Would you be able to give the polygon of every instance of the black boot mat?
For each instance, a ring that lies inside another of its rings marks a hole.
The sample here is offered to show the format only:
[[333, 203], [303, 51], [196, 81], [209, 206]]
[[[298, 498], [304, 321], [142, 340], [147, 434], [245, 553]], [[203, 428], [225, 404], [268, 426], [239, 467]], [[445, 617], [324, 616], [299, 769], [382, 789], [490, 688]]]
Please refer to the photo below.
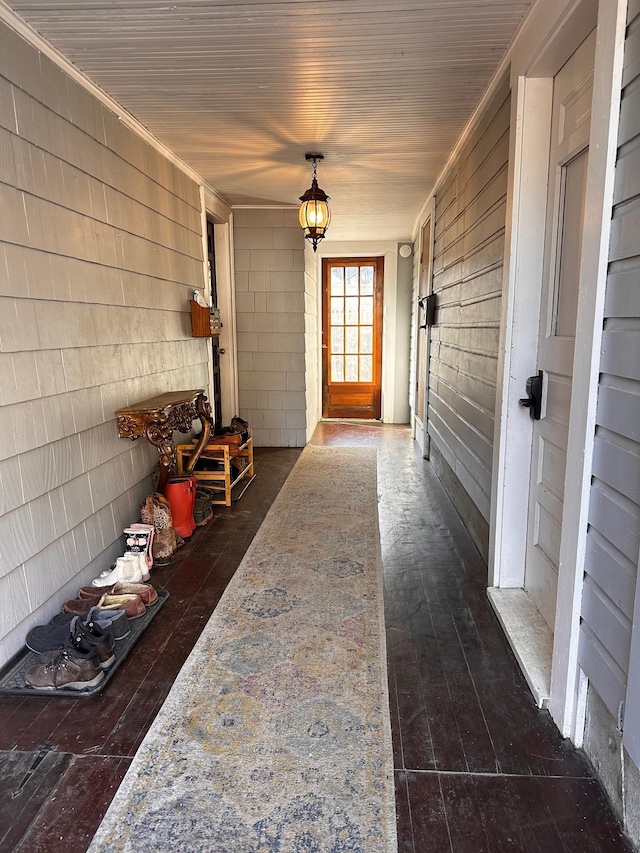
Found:
[[147, 607], [144, 615], [129, 621], [130, 633], [127, 637], [116, 641], [114, 647], [116, 659], [114, 663], [105, 673], [105, 678], [96, 686], [80, 690], [70, 689], [35, 689], [25, 683], [25, 674], [29, 667], [41, 662], [40, 656], [26, 647], [9, 661], [0, 671], [0, 694], [7, 694], [24, 696], [40, 696], [46, 698], [54, 696], [63, 696], [69, 698], [93, 696], [103, 690], [141, 634], [159, 611], [169, 596], [166, 590], [158, 589], [158, 600], [152, 605]]

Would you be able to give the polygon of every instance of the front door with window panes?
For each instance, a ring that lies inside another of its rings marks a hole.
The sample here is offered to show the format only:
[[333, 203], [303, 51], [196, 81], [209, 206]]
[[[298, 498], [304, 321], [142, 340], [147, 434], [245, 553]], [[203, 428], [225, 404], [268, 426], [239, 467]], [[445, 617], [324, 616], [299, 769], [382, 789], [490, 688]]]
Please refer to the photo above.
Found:
[[377, 419], [381, 418], [381, 346], [383, 274], [383, 258], [340, 259], [323, 260], [323, 417]]

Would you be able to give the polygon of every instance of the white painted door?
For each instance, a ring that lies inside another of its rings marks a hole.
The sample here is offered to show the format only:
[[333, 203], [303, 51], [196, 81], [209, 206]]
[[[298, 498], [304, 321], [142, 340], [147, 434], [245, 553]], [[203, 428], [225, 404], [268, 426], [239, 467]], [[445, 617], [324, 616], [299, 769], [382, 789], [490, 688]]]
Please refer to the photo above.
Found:
[[430, 216], [422, 228], [422, 250], [420, 266], [418, 300], [416, 339], [416, 360], [415, 373], [416, 377], [415, 398], [415, 407], [416, 429], [424, 432], [424, 442], [428, 440], [426, 429], [426, 393], [428, 378], [428, 372], [427, 368], [429, 335], [426, 323], [426, 312], [425, 301], [431, 290], [431, 283], [430, 279], [432, 247], [431, 218]]
[[543, 399], [541, 419], [534, 422], [529, 503], [525, 586], [552, 631], [555, 623], [557, 588], [572, 378], [588, 157], [595, 46], [595, 31], [583, 43], [554, 78], [554, 83], [544, 273], [539, 331], [538, 370], [543, 371]]

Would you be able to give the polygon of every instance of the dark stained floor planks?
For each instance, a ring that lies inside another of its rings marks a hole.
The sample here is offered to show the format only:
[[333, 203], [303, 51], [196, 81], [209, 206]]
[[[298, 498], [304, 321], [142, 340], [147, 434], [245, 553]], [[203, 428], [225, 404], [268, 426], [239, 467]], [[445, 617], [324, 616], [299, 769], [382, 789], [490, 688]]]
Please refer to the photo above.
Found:
[[[537, 709], [486, 598], [486, 568], [428, 464], [419, 455], [406, 428], [360, 423], [321, 423], [313, 439], [315, 444], [364, 445], [378, 448], [381, 540], [383, 551], [390, 697], [400, 853], [512, 853], [589, 853], [597, 851], [632, 851], [585, 756], [562, 739], [547, 713]], [[256, 481], [237, 505], [216, 512], [216, 521], [199, 531], [167, 567], [154, 571], [154, 580], [172, 593], [158, 617], [151, 623], [101, 697], [85, 700], [0, 698], [0, 851], [83, 853], [145, 733], [300, 451], [292, 449], [256, 449]]]
[[496, 853], [509, 850], [524, 853], [583, 853], [632, 850], [585, 755], [562, 738], [547, 712], [538, 710], [486, 597], [487, 569], [428, 462], [423, 460], [406, 427], [324, 422], [316, 431], [314, 443], [367, 445], [378, 447], [379, 505], [385, 588], [385, 605], [390, 698], [400, 853]]
[[[293, 449], [263, 449], [256, 452], [256, 480], [237, 505], [216, 509], [215, 520], [200, 530], [176, 553], [169, 566], [153, 569], [151, 580], [171, 593], [158, 616], [150, 623], [102, 694], [86, 699], [0, 696], [0, 851], [26, 853], [82, 853], [86, 850], [136, 750], [163, 701], [283, 483], [301, 451]], [[24, 776], [42, 754], [43, 758], [35, 767], [18, 795], [13, 796]]]

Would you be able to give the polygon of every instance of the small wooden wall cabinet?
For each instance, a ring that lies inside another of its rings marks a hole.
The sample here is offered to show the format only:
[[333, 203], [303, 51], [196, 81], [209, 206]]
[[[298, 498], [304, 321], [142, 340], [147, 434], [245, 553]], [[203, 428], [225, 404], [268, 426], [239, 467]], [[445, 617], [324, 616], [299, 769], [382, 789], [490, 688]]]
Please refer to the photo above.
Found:
[[192, 336], [197, 337], [211, 337], [219, 335], [221, 330], [219, 322], [214, 325], [212, 321], [211, 310], [206, 306], [201, 306], [194, 299], [190, 300], [191, 316]]
[[[221, 462], [220, 470], [193, 470], [197, 483], [207, 488], [220, 492], [220, 499], [212, 500], [212, 504], [231, 506], [232, 500], [232, 488], [245, 479], [247, 487], [254, 477], [253, 449], [251, 431], [249, 428], [249, 438], [242, 445], [224, 444], [216, 443], [215, 435], [202, 451], [200, 459]], [[194, 448], [193, 444], [177, 445], [177, 468], [179, 476], [184, 473], [186, 464]], [[237, 473], [232, 469], [231, 464], [235, 459], [239, 462], [238, 467], [243, 466], [241, 471]]]

